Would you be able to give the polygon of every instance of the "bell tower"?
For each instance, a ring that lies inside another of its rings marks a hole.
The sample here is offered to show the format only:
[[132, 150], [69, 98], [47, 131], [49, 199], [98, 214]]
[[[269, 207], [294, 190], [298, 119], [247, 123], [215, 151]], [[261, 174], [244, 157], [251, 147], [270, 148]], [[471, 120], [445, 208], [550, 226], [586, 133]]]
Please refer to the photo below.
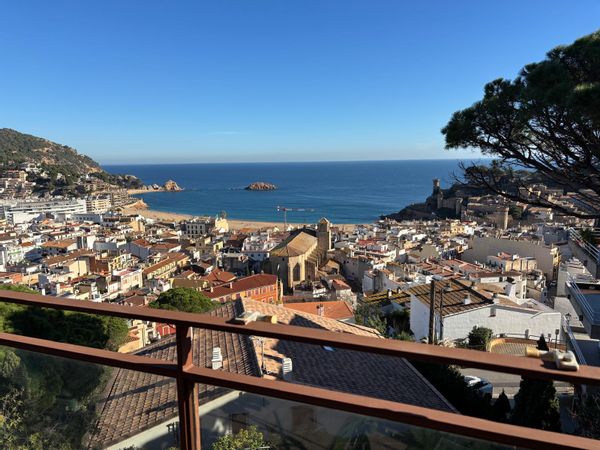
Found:
[[316, 234], [320, 258], [323, 259], [327, 251], [332, 249], [331, 222], [325, 218], [322, 218], [317, 225], [317, 230]]

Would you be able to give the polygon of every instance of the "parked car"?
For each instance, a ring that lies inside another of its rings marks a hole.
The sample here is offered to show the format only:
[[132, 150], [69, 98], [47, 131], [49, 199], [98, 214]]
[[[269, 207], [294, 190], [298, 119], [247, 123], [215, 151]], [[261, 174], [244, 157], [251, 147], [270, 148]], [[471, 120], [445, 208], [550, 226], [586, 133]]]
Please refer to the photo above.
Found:
[[466, 381], [468, 386], [475, 389], [482, 395], [488, 394], [492, 395], [493, 389], [493, 385], [486, 379], [474, 376], [464, 376], [465, 381]]

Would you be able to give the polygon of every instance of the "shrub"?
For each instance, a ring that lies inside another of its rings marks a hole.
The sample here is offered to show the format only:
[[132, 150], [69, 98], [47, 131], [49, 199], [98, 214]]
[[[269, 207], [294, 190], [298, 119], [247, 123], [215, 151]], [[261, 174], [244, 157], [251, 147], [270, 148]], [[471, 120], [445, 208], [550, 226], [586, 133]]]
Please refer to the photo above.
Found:
[[212, 450], [255, 450], [255, 449], [268, 446], [264, 439], [263, 434], [254, 426], [249, 426], [249, 427], [241, 430], [235, 434], [229, 434], [219, 437], [212, 445]]
[[204, 313], [213, 310], [217, 304], [204, 294], [193, 289], [180, 287], [169, 290], [160, 294], [157, 300], [150, 303], [149, 307], [159, 309], [197, 313]]
[[477, 350], [486, 351], [489, 347], [490, 342], [492, 337], [492, 330], [488, 328], [482, 327], [474, 327], [469, 334], [468, 337], [469, 348]]

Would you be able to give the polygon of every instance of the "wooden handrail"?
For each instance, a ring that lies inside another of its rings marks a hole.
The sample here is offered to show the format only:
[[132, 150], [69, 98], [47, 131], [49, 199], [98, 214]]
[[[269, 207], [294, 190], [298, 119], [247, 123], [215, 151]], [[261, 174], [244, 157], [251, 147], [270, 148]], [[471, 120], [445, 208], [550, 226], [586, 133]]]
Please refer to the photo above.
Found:
[[0, 332], [0, 344], [26, 350], [93, 363], [160, 375], [175, 379], [178, 383], [179, 416], [182, 423], [180, 427], [180, 445], [183, 450], [199, 450], [199, 421], [196, 413], [197, 401], [193, 383], [202, 383], [291, 400], [409, 424], [441, 431], [522, 447], [546, 449], [589, 449], [598, 447], [599, 441], [569, 435], [515, 426], [426, 408], [315, 387], [198, 367], [192, 364], [189, 349], [189, 328], [193, 327], [322, 345], [442, 364], [455, 364], [538, 378], [563, 381], [571, 383], [600, 385], [600, 368], [582, 365], [577, 372], [561, 371], [544, 365], [541, 360], [469, 350], [374, 338], [289, 325], [255, 322], [243, 325], [207, 314], [196, 314], [73, 300], [9, 291], [0, 291], [0, 301], [86, 313], [171, 323], [177, 327], [176, 340], [178, 359], [177, 363], [133, 354], [123, 354], [104, 350]]

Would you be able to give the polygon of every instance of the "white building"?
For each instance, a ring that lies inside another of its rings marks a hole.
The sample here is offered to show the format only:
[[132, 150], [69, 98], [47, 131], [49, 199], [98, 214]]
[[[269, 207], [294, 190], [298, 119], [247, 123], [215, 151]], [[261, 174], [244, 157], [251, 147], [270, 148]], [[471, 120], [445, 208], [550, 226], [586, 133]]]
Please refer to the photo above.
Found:
[[512, 271], [529, 272], [537, 269], [537, 262], [535, 258], [531, 257], [521, 257], [517, 254], [512, 254], [504, 252], [501, 252], [496, 255], [489, 255], [486, 261], [488, 265], [499, 268], [504, 271]]
[[492, 237], [475, 237], [469, 243], [469, 249], [463, 253], [462, 259], [469, 262], [477, 262], [481, 263], [487, 261], [488, 256], [504, 252], [521, 255], [523, 257], [531, 257], [536, 259], [538, 268], [544, 273], [549, 280], [553, 279], [557, 270], [560, 259], [558, 248], [552, 245], [546, 245], [542, 242], [524, 240], [504, 239]]
[[0, 202], [0, 216], [13, 225], [30, 222], [43, 217], [49, 214], [55, 215], [60, 214], [66, 215], [81, 214], [86, 212], [86, 201], [82, 199], [63, 199], [61, 200], [53, 199], [51, 200], [38, 200], [16, 201], [13, 200]]
[[102, 195], [91, 196], [86, 199], [86, 212], [89, 214], [100, 214], [104, 213], [109, 210], [112, 206], [112, 202], [110, 194], [104, 194]]
[[265, 232], [255, 235], [248, 236], [244, 241], [242, 245], [241, 253], [254, 261], [264, 261], [268, 259], [270, 250], [277, 246], [281, 242], [271, 238], [269, 232]]
[[[438, 340], [458, 340], [465, 339], [474, 326], [490, 328], [494, 335], [505, 335], [509, 337], [536, 338], [543, 334], [547, 338], [555, 339], [556, 330], [559, 330], [559, 340], [562, 339], [561, 313], [554, 310], [532, 299], [520, 299], [501, 294], [494, 294], [483, 290], [483, 285], [470, 286], [470, 282], [463, 280], [448, 280], [434, 283], [436, 295], [435, 332]], [[410, 325], [416, 339], [420, 340], [428, 337], [429, 331], [430, 303], [430, 285], [411, 287], [411, 304]], [[440, 322], [439, 304], [442, 292], [447, 286], [449, 291], [443, 293], [443, 306]]]

